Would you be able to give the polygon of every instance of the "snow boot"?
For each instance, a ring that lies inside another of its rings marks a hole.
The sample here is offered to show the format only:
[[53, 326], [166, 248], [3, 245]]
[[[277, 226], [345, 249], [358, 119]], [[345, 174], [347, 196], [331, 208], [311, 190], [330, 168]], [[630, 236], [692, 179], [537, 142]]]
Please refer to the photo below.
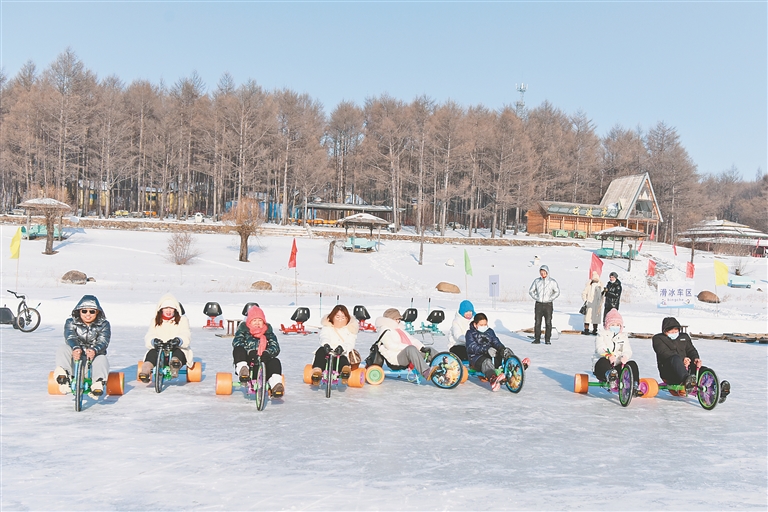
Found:
[[496, 370], [497, 374], [489, 380], [491, 386], [491, 390], [494, 392], [499, 390], [501, 386], [506, 380], [506, 375], [500, 370]]
[[582, 335], [590, 335], [589, 326], [590, 325], [585, 323], [584, 326], [584, 330], [582, 331]]
[[727, 380], [723, 380], [720, 384], [720, 398], [718, 403], [723, 403], [726, 399], [727, 397], [730, 393], [730, 384]]
[[171, 374], [172, 378], [177, 378], [178, 376], [179, 371], [182, 365], [180, 360], [176, 357], [172, 357], [170, 362]]
[[103, 379], [99, 379], [93, 383], [92, 384], [91, 388], [90, 393], [93, 397], [97, 397], [101, 396], [104, 392], [104, 383]]
[[247, 383], [250, 379], [250, 371], [248, 365], [244, 362], [238, 364], [238, 367], [237, 371], [239, 379], [241, 383]]
[[144, 383], [149, 383], [151, 379], [151, 376], [154, 365], [153, 363], [148, 361], [144, 361], [138, 376], [139, 380]]
[[535, 339], [530, 343], [535, 344], [539, 344], [541, 343], [540, 340]]
[[69, 376], [65, 370], [61, 367], [57, 367], [54, 371], [54, 375], [55, 379], [59, 386], [59, 390], [61, 394], [66, 394], [71, 391], [70, 384], [70, 380]]
[[319, 386], [322, 376], [323, 371], [321, 368], [315, 367], [312, 370], [311, 381], [313, 386]]
[[343, 384], [347, 384], [347, 382], [350, 376], [351, 372], [351, 367], [348, 365], [344, 365], [346, 366], [343, 366], [340, 373], [340, 377], [342, 381]]
[[547, 345], [551, 345], [551, 341], [549, 340], [545, 340], [545, 344]]
[[284, 387], [282, 381], [282, 375], [278, 374], [274, 374], [269, 378], [268, 383], [272, 396], [276, 398], [281, 398], [284, 394]]

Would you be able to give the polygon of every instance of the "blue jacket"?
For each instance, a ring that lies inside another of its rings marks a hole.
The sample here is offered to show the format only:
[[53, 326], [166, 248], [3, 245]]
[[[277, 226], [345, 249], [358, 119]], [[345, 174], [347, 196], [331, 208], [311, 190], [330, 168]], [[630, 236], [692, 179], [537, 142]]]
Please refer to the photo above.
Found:
[[500, 341], [492, 328], [489, 327], [488, 330], [482, 333], [476, 329], [474, 323], [470, 323], [469, 329], [465, 335], [466, 347], [470, 365], [474, 365], [475, 361], [481, 356], [488, 355], [488, 349], [493, 347], [498, 351], [502, 351], [506, 348]]
[[[94, 295], [84, 295], [72, 312], [71, 317], [66, 320], [64, 330], [65, 342], [72, 348], [82, 347], [84, 349], [93, 349], [97, 355], [105, 355], [111, 338], [111, 326], [107, 320], [98, 300]], [[82, 320], [79, 312], [82, 309], [95, 309], [99, 311], [96, 318], [90, 325], [86, 325]]]
[[[259, 339], [251, 334], [245, 322], [241, 322], [237, 330], [232, 343], [233, 347], [242, 347], [248, 352], [257, 350], [259, 345]], [[271, 325], [267, 323], [267, 329], [265, 333], [267, 340], [267, 345], [264, 351], [272, 357], [277, 357], [280, 352], [280, 349], [277, 338], [272, 329]]]

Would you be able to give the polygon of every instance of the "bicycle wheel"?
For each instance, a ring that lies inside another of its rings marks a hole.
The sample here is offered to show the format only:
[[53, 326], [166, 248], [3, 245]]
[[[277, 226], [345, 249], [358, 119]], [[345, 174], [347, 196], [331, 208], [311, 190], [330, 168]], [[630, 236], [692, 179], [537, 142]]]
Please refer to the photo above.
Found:
[[331, 398], [333, 375], [333, 362], [336, 358], [333, 352], [331, 352], [326, 359], [326, 392], [325, 394], [326, 398]]
[[259, 365], [256, 380], [256, 400], [257, 410], [263, 411], [266, 405], [267, 397], [266, 367], [262, 361]]
[[624, 365], [620, 373], [618, 387], [618, 392], [620, 403], [623, 407], [627, 407], [630, 403], [634, 395], [633, 391], [634, 379], [633, 371], [629, 365]]
[[719, 403], [721, 389], [719, 381], [714, 371], [708, 368], [701, 367], [699, 375], [699, 379], [697, 387], [697, 397], [700, 404], [705, 410], [711, 410]]
[[525, 373], [523, 364], [517, 356], [512, 356], [505, 361], [503, 368], [506, 378], [505, 384], [508, 390], [514, 393], [519, 393], [523, 386], [525, 378]]
[[430, 376], [431, 382], [441, 389], [452, 389], [458, 386], [462, 381], [462, 376], [465, 369], [459, 357], [450, 352], [440, 352], [433, 357], [431, 363], [432, 368]]
[[19, 314], [16, 319], [16, 327], [23, 332], [28, 333], [34, 331], [40, 325], [41, 317], [38, 311], [33, 308], [24, 308]]
[[79, 413], [82, 409], [84, 386], [85, 371], [84, 366], [81, 360], [79, 360], [74, 363], [75, 368], [74, 369], [75, 391], [74, 389], [75, 397], [75, 411]]
[[163, 388], [164, 374], [164, 368], [166, 363], [165, 358], [166, 360], [164, 349], [157, 349], [158, 352], [156, 365], [154, 370], [155, 372], [155, 378], [154, 380], [155, 390], [157, 393], [161, 393]]

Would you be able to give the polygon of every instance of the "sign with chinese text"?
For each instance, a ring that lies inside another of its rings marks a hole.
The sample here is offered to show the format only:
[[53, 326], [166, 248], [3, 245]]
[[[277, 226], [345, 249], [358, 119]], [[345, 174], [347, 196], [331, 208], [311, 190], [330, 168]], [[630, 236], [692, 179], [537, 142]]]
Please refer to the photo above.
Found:
[[695, 295], [693, 294], [694, 282], [678, 281], [659, 281], [658, 286], [657, 308], [693, 308]]

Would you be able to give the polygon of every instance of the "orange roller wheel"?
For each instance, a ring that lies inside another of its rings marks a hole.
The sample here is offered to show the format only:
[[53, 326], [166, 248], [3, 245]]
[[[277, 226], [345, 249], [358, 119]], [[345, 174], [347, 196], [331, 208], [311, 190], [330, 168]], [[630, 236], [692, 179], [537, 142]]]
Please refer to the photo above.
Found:
[[587, 374], [576, 374], [574, 377], [574, 393], [586, 394], [588, 392], [588, 388], [589, 378]]
[[351, 372], [347, 384], [350, 387], [356, 388], [360, 388], [364, 387], [365, 382], [366, 378], [366, 374], [364, 369], [356, 369]]
[[216, 395], [232, 395], [232, 375], [233, 374], [229, 373], [220, 372], [216, 374]]
[[60, 392], [59, 385], [56, 380], [54, 376], [54, 371], [50, 371], [48, 379], [48, 393], [52, 395], [61, 395], [62, 393]]
[[124, 391], [124, 372], [111, 372], [108, 374], [107, 385], [107, 395], [119, 396], [123, 395]]
[[187, 365], [187, 372], [186, 374], [187, 382], [200, 382], [202, 378], [202, 361], [193, 361], [192, 366]]
[[307, 364], [304, 369], [303, 376], [303, 382], [306, 384], [310, 384], [312, 383], [311, 379], [312, 373], [312, 366], [311, 364]]
[[646, 392], [642, 396], [642, 398], [651, 398], [657, 395], [659, 390], [658, 383], [655, 379], [644, 378], [639, 380], [641, 385], [645, 382], [646, 388]]
[[369, 384], [374, 385], [379, 385], [384, 379], [385, 375], [382, 367], [377, 365], [373, 365], [366, 368], [366, 380]]
[[137, 364], [137, 369], [136, 380], [139, 381], [139, 374], [144, 361], [143, 360], [139, 360]]
[[461, 377], [461, 381], [460, 383], [462, 384], [468, 380], [469, 374], [469, 368], [464, 366]]

